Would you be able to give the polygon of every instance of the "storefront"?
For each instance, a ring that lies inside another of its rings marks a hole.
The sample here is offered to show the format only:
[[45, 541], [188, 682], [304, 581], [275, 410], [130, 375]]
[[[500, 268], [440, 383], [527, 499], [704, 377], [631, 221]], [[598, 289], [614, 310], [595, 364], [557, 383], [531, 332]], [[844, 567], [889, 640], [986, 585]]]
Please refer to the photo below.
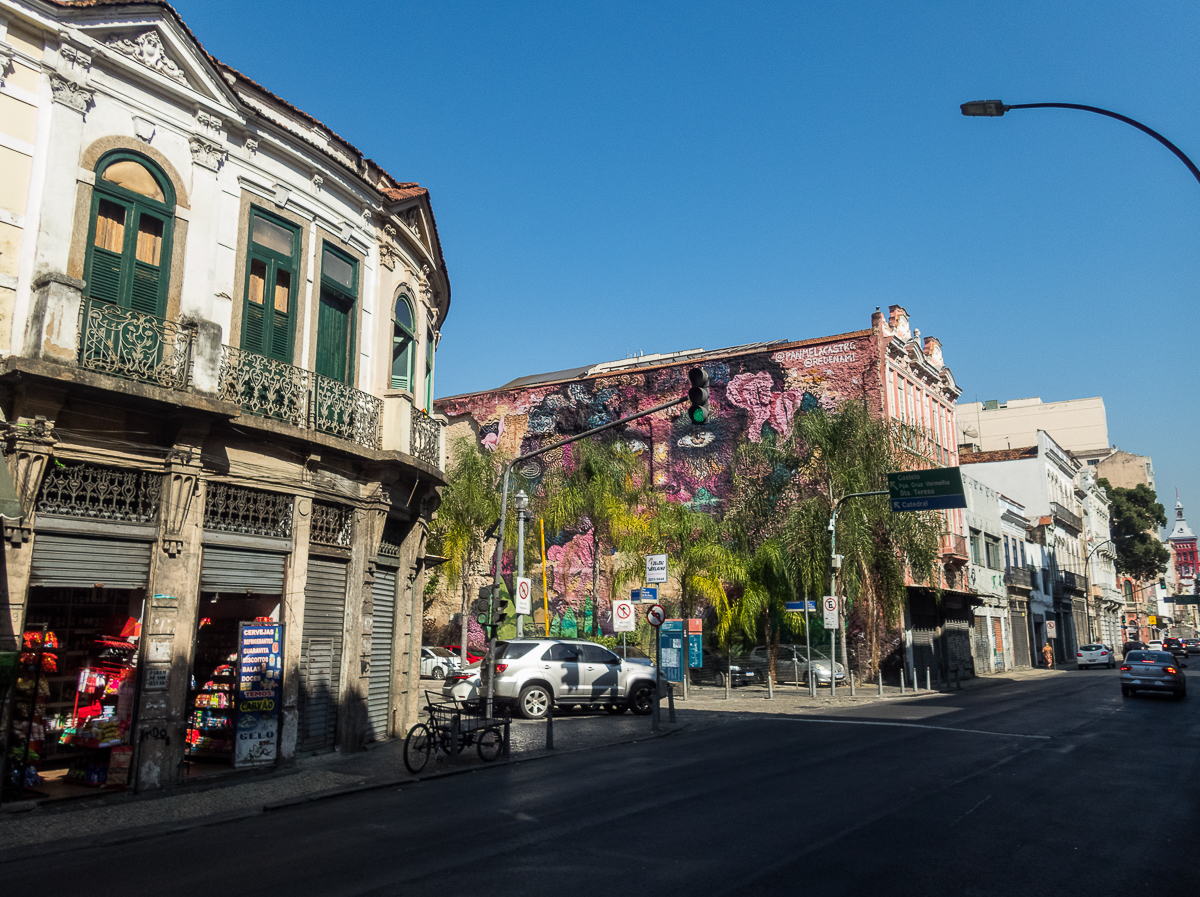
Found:
[[305, 596], [300, 670], [301, 676], [299, 702], [300, 710], [298, 752], [318, 752], [331, 750], [336, 742], [346, 598], [347, 564], [342, 560], [311, 557], [308, 563]]

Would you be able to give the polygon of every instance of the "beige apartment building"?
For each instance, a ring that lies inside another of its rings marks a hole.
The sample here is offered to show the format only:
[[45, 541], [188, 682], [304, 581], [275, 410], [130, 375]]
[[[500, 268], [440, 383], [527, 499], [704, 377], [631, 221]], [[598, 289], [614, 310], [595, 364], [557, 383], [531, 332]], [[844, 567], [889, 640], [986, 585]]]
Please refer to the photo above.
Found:
[[1105, 406], [1102, 397], [1096, 397], [1045, 403], [1039, 397], [1001, 401], [995, 400], [959, 403], [956, 408], [960, 444], [973, 446], [975, 451], [985, 452], [1031, 446], [1038, 444], [1037, 432], [1041, 430], [1049, 433], [1058, 445], [1067, 449], [1085, 465], [1094, 465], [1112, 451], [1109, 444]]

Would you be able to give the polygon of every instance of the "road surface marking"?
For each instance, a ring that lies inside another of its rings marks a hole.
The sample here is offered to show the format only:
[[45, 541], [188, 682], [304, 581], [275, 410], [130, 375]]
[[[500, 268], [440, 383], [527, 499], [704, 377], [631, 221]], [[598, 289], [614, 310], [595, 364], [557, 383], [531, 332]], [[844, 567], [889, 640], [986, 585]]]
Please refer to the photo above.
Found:
[[894, 727], [902, 727], [974, 734], [1030, 739], [1049, 740], [1052, 736], [1011, 733], [963, 728], [935, 726], [908, 722], [876, 721], [818, 718], [787, 717], [782, 719], [793, 722], [805, 722]]

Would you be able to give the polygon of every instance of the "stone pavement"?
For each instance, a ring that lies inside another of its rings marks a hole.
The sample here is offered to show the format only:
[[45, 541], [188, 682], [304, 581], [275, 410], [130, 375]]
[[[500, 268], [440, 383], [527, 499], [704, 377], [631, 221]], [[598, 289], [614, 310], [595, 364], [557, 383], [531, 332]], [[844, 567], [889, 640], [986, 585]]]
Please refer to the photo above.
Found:
[[[332, 753], [306, 758], [281, 769], [262, 772], [231, 772], [227, 776], [197, 780], [169, 791], [139, 794], [116, 792], [67, 801], [3, 805], [0, 815], [0, 861], [46, 854], [76, 846], [118, 843], [283, 809], [289, 806], [373, 788], [402, 787], [418, 780], [403, 765], [403, 739], [395, 739], [354, 754]], [[692, 686], [687, 702], [676, 696], [676, 723], [669, 722], [668, 701], [663, 700], [660, 736], [686, 729], [735, 723], [746, 714], [823, 714], [881, 701], [916, 700], [937, 695], [936, 691], [901, 694], [898, 687], [885, 687], [882, 699], [874, 686], [859, 690], [855, 698], [841, 687], [835, 700], [823, 689], [816, 699], [809, 697], [806, 688], [787, 685], [776, 688], [774, 699], [768, 699], [765, 688], [734, 689], [727, 700], [723, 689]], [[553, 721], [554, 754], [651, 739], [651, 718], [627, 714], [617, 716], [602, 712], [560, 712]], [[510, 763], [534, 760], [546, 756], [546, 722], [513, 721]], [[475, 772], [507, 761], [484, 764], [470, 747], [451, 766], [443, 754], [429, 765], [420, 778]], [[964, 692], [1011, 680], [1059, 675], [1058, 671], [1034, 670], [963, 681]]]

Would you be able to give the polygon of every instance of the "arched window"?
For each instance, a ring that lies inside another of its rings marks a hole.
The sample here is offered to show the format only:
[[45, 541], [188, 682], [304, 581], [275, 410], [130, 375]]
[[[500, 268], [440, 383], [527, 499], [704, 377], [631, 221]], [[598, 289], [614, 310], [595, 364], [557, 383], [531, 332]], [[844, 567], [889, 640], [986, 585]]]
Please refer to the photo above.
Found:
[[1124, 597], [1127, 603], [1132, 603], [1133, 599], [1133, 588], [1132, 583], [1127, 579], [1123, 584]]
[[414, 317], [411, 304], [403, 293], [397, 297], [394, 307], [392, 361], [390, 383], [392, 389], [412, 390], [413, 362], [415, 335]]
[[87, 298], [161, 317], [165, 312], [169, 275], [175, 196], [170, 180], [150, 161], [134, 153], [117, 151], [103, 156], [96, 166], [84, 277]]

